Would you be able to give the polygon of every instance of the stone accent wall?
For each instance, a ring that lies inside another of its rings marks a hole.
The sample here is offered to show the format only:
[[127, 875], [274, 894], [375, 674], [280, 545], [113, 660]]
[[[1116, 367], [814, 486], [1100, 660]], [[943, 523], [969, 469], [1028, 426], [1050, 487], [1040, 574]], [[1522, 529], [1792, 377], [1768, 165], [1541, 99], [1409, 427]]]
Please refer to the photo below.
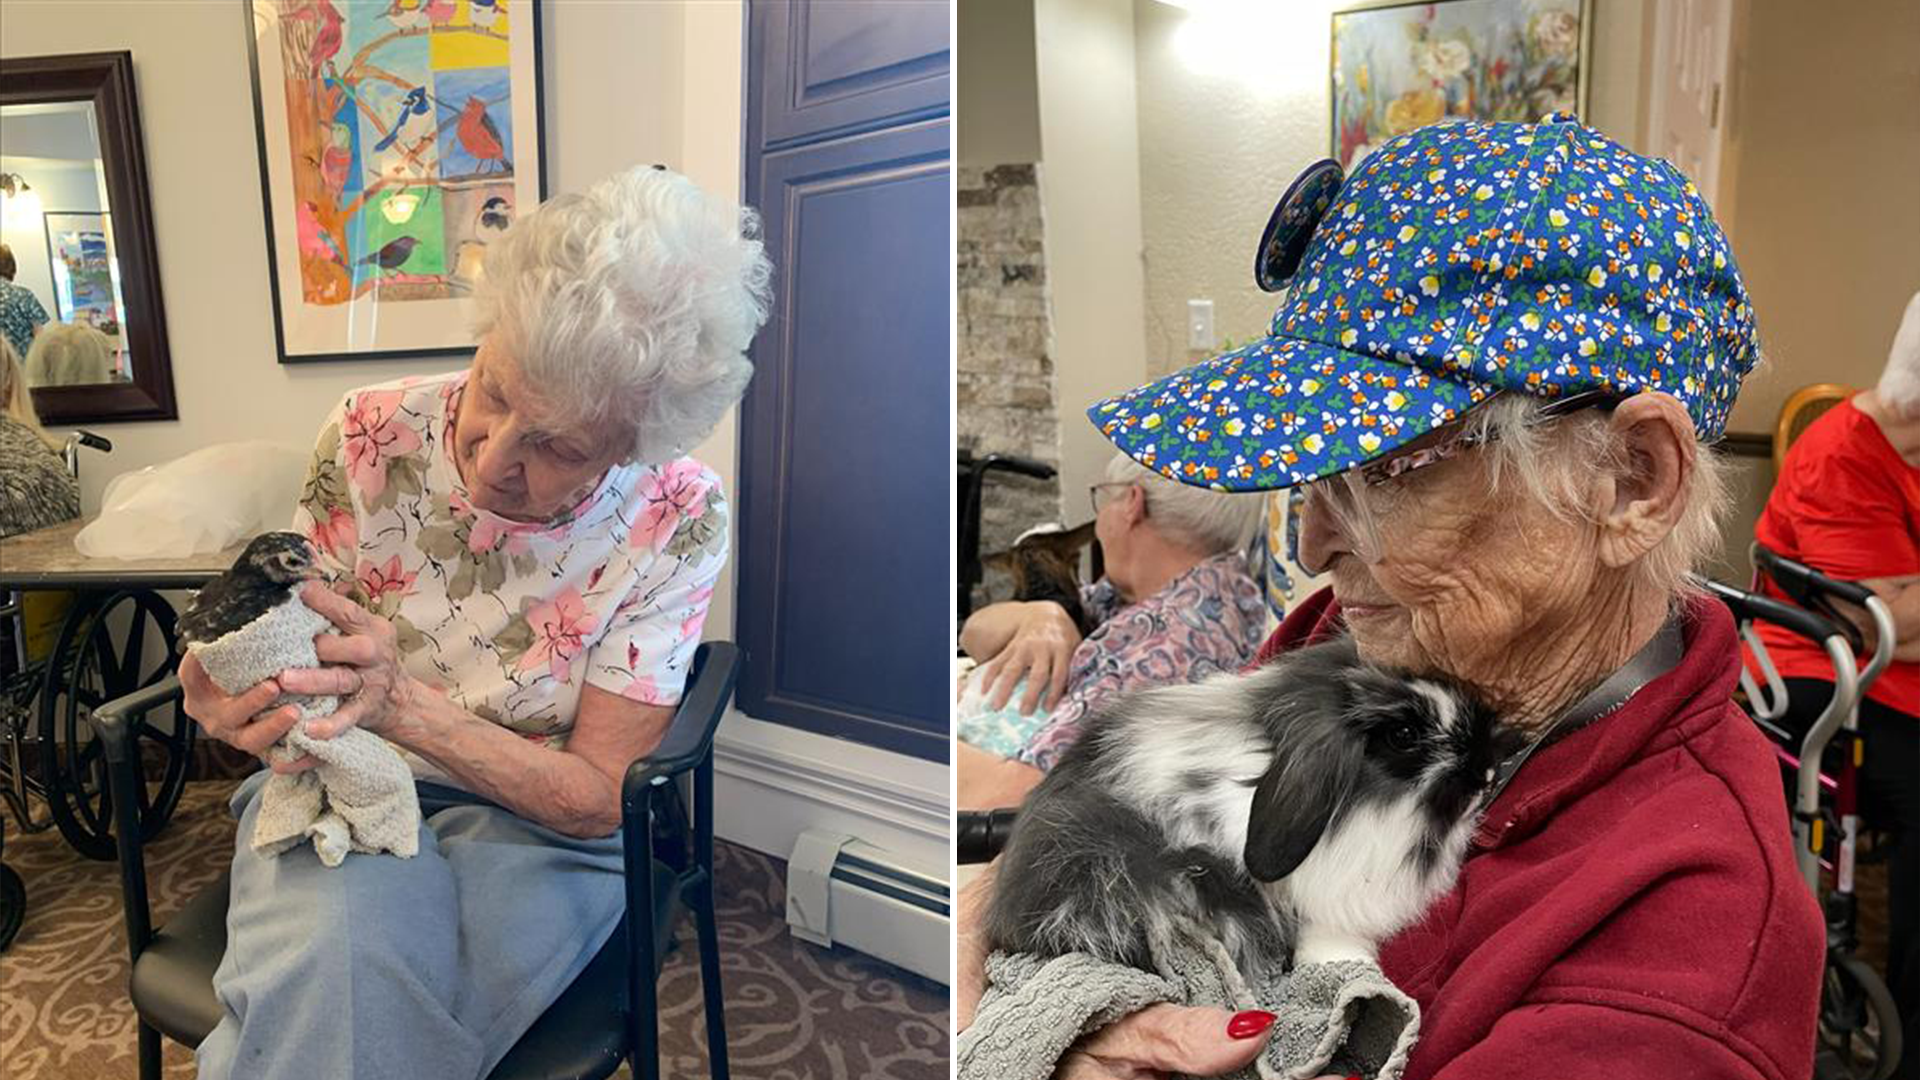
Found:
[[[977, 454], [1014, 454], [1059, 466], [1060, 448], [1041, 210], [1035, 164], [988, 167], [960, 166], [957, 170], [957, 281], [958, 295], [957, 432], [959, 447]], [[1037, 523], [1062, 520], [1062, 500], [1057, 480], [1041, 481], [997, 471], [989, 476], [982, 504], [982, 554], [1006, 549], [1018, 534]], [[1004, 598], [1005, 588], [990, 572], [986, 591], [992, 599]]]

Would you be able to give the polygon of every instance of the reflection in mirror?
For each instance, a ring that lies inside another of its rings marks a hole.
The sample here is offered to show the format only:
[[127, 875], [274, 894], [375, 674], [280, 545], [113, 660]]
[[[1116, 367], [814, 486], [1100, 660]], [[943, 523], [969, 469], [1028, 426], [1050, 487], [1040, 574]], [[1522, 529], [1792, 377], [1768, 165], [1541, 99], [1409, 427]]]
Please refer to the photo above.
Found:
[[123, 331], [125, 307], [112, 231], [112, 214], [92, 101], [0, 105], [0, 328], [24, 358], [30, 386], [93, 385], [131, 380], [131, 359]]
[[0, 244], [5, 244], [0, 287], [0, 327], [22, 355], [33, 402], [42, 421], [53, 426], [177, 418], [177, 413], [132, 53], [123, 51], [43, 56], [0, 56]]

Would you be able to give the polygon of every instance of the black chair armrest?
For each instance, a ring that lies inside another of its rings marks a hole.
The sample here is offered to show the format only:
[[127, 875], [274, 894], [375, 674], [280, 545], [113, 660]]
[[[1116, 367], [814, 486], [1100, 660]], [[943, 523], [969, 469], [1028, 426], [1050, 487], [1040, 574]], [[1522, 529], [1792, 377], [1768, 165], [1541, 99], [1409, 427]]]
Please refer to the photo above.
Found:
[[708, 757], [718, 724], [731, 697], [740, 670], [741, 652], [732, 642], [717, 641], [700, 644], [694, 658], [686, 692], [660, 745], [649, 755], [629, 765], [622, 784], [623, 810], [645, 809], [647, 788], [659, 779], [687, 771]]
[[965, 810], [956, 813], [956, 862], [963, 865], [990, 862], [1002, 851], [1011, 836], [1018, 812], [1017, 808], [1002, 808], [987, 811]]
[[[184, 694], [177, 675], [171, 675], [151, 685], [97, 707], [88, 717], [107, 763], [114, 824], [113, 828], [122, 877], [123, 903], [130, 954], [136, 962], [152, 937], [151, 914], [146, 884], [137, 795], [139, 761], [135, 752], [135, 731], [146, 714], [159, 707], [179, 702]], [[193, 723], [182, 711], [177, 722]]]
[[90, 713], [90, 722], [103, 743], [102, 751], [111, 762], [125, 759], [132, 746], [132, 729], [145, 714], [164, 705], [176, 703], [183, 698], [183, 689], [177, 675], [170, 675], [158, 682], [101, 705]]
[[654, 1061], [657, 1055], [656, 970], [652, 913], [654, 908], [651, 791], [655, 785], [668, 783], [671, 776], [694, 771], [693, 864], [681, 877], [683, 894], [704, 895], [711, 904], [712, 870], [712, 742], [738, 678], [743, 654], [732, 642], [716, 641], [701, 644], [695, 653], [686, 691], [662, 741], [653, 753], [629, 765], [620, 788], [626, 905], [629, 1047], [636, 1061]]

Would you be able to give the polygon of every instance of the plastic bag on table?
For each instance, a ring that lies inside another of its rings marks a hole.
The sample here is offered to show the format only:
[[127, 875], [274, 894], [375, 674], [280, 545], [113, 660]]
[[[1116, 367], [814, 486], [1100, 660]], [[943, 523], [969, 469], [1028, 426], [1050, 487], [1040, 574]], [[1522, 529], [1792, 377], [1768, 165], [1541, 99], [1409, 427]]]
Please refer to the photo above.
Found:
[[214, 445], [166, 463], [121, 474], [110, 481], [104, 493], [100, 517], [80, 531], [73, 544], [87, 557], [127, 559], [178, 558], [218, 551], [264, 531], [283, 528], [291, 521], [310, 453], [288, 446], [258, 440]]

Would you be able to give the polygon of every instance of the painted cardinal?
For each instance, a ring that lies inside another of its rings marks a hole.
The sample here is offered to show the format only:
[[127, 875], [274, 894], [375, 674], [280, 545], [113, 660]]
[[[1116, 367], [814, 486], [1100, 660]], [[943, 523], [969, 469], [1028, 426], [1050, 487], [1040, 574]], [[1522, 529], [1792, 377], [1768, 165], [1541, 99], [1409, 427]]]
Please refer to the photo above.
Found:
[[504, 148], [497, 129], [486, 110], [486, 104], [477, 97], [469, 97], [457, 123], [456, 134], [463, 148], [479, 162], [498, 161], [503, 171], [507, 168]]
[[310, 48], [309, 61], [311, 72], [317, 76], [328, 62], [338, 53], [342, 43], [342, 17], [329, 0], [316, 0], [309, 10], [318, 17], [320, 24]]
[[448, 24], [455, 15], [457, 8], [456, 0], [427, 0], [424, 9], [430, 22], [435, 26], [443, 26]]

